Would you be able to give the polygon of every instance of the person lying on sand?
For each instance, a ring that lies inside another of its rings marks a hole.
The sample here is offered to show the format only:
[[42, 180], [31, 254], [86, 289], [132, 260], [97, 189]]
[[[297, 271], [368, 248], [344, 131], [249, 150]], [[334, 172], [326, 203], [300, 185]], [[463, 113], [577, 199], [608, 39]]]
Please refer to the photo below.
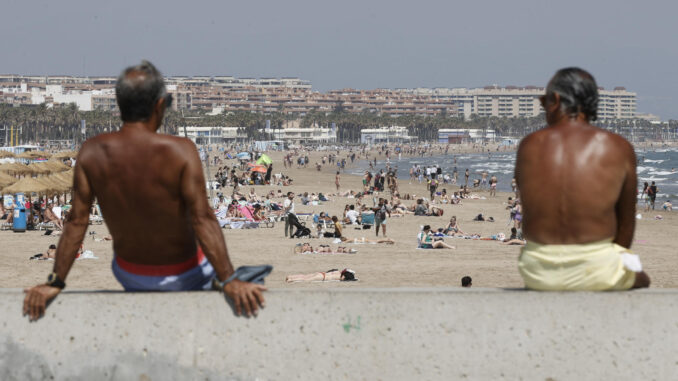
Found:
[[359, 238], [353, 238], [353, 239], [343, 236], [340, 238], [342, 242], [358, 244], [363, 244], [367, 243], [372, 244], [382, 244], [380, 243], [389, 244], [394, 244], [395, 242], [393, 239], [389, 238], [376, 239], [372, 240], [365, 237]]
[[294, 282], [313, 282], [336, 281], [355, 281], [359, 280], [355, 277], [355, 273], [353, 270], [347, 269], [340, 271], [337, 269], [332, 269], [325, 272], [319, 272], [307, 274], [300, 274], [288, 275], [285, 280], [285, 281], [289, 283]]
[[440, 249], [444, 248], [449, 249], [455, 249], [455, 247], [444, 242], [441, 237], [434, 237], [431, 233], [431, 229], [430, 225], [425, 225], [422, 231], [418, 234], [417, 238], [418, 242], [418, 248], [425, 249]]
[[337, 247], [336, 249], [332, 249], [329, 245], [321, 244], [315, 248], [308, 243], [301, 244], [297, 244], [294, 249], [295, 253], [300, 254], [317, 254], [321, 253], [332, 254], [340, 254], [344, 253], [349, 254], [353, 254], [357, 253], [357, 250], [341, 246]]

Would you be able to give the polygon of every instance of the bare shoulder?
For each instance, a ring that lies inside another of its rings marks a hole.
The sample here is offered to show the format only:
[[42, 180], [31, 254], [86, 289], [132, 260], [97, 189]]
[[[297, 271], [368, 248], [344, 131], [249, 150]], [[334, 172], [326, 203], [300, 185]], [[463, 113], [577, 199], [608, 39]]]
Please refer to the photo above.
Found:
[[612, 132], [598, 128], [596, 134], [596, 138], [603, 140], [607, 143], [608, 149], [630, 159], [635, 163], [635, 152], [633, 147], [631, 143], [622, 136]]
[[541, 129], [530, 134], [524, 137], [520, 142], [518, 148], [518, 153], [528, 150], [532, 147], [540, 142], [544, 137], [547, 131], [546, 129]]

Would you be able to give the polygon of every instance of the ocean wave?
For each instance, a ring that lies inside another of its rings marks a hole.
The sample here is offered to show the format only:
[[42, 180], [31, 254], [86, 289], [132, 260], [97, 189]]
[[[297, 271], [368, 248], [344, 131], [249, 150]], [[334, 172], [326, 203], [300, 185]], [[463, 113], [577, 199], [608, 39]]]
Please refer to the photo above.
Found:
[[644, 159], [643, 162], [654, 163], [662, 163], [667, 160], [658, 159], [656, 160], [648, 159]]

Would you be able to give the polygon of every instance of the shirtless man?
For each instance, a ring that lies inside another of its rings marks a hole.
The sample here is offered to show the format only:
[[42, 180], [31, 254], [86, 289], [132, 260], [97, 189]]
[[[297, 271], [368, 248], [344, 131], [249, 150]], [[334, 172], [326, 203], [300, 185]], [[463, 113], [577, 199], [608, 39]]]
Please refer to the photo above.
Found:
[[140, 65], [128, 68], [119, 76], [116, 88], [116, 96], [123, 122], [120, 131], [96, 136], [85, 142], [80, 150], [74, 172], [74, 196], [71, 214], [58, 245], [53, 272], [46, 283], [27, 289], [23, 311], [32, 321], [44, 315], [47, 302], [55, 298], [65, 286], [65, 281], [87, 229], [90, 205], [97, 198], [113, 239], [114, 256], [113, 267], [114, 274], [126, 290], [146, 290], [169, 291], [208, 289], [214, 284], [222, 289], [233, 302], [237, 313], [256, 314], [259, 306], [264, 306], [263, 286], [234, 279], [226, 282], [234, 272], [221, 230], [207, 200], [205, 181], [199, 156], [194, 144], [186, 139], [156, 133], [162, 122], [165, 110], [172, 100], [166, 93], [162, 75], [151, 63], [143, 61]]
[[596, 119], [598, 97], [596, 80], [588, 73], [576, 67], [559, 70], [551, 80], [541, 101], [546, 113], [548, 127], [528, 135], [519, 145], [516, 162], [516, 178], [523, 207], [523, 230], [527, 245], [523, 248], [519, 261], [519, 269], [528, 288], [544, 290], [607, 290], [649, 286], [649, 277], [644, 273], [638, 257], [629, 253], [635, 226], [636, 187], [637, 183], [635, 154], [632, 146], [620, 136], [592, 126], [589, 122]]

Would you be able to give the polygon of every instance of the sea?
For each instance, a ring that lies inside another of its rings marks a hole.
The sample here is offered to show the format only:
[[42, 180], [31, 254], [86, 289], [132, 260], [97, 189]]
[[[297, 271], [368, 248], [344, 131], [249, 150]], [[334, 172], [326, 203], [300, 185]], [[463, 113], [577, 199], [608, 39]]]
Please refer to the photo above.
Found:
[[[464, 176], [464, 171], [468, 168], [471, 174], [469, 184], [472, 184], [472, 180], [478, 178], [483, 171], [487, 171], [491, 175], [496, 175], [498, 179], [498, 191], [510, 192], [515, 165], [516, 152], [494, 152], [490, 153], [454, 154], [404, 158], [398, 160], [397, 156], [391, 159], [390, 164], [393, 167], [397, 166], [398, 178], [402, 181], [408, 181], [410, 168], [414, 165], [418, 165], [422, 167], [439, 164], [444, 172], [452, 175], [455, 166], [457, 167], [458, 177], [463, 184]], [[654, 180], [658, 188], [657, 202], [661, 201], [660, 205], [666, 200], [672, 200], [673, 204], [678, 198], [678, 147], [670, 148], [648, 149], [636, 149], [637, 161], [638, 185], [641, 192], [644, 181], [650, 183]], [[361, 175], [370, 168], [367, 160], [362, 160], [348, 170], [349, 174]], [[376, 169], [385, 168], [386, 162], [378, 159]], [[458, 189], [458, 185], [447, 184], [448, 192]], [[445, 188], [446, 184], [442, 184], [439, 188]], [[456, 165], [453, 163], [456, 157]]]

